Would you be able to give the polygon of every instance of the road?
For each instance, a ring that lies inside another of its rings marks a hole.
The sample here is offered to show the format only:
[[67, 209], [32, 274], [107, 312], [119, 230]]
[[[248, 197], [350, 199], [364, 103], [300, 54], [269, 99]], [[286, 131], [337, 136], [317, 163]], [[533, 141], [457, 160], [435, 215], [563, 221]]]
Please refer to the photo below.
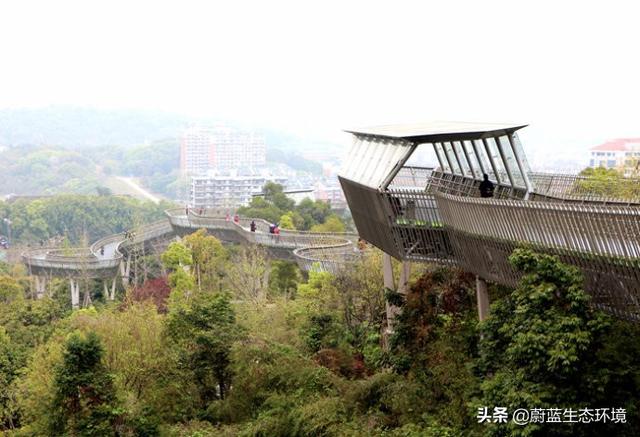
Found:
[[117, 176], [116, 178], [126, 184], [146, 198], [154, 203], [158, 204], [162, 200], [158, 197], [152, 194], [139, 185], [134, 179], [129, 177]]

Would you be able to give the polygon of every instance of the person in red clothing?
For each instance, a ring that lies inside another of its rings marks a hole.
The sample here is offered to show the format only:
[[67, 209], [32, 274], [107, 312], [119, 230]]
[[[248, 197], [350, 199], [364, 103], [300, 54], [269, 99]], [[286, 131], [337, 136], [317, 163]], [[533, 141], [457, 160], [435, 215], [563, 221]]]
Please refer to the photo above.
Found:
[[235, 214], [234, 217], [234, 222], [237, 224], [239, 224], [239, 221], [240, 219], [238, 214]]

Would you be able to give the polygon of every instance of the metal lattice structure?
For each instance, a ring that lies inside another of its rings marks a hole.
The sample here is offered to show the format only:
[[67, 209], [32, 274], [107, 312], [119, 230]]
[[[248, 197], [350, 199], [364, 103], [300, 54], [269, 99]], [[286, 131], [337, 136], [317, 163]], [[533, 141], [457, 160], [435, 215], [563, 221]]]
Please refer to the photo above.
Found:
[[[530, 169], [516, 132], [525, 125], [511, 125], [460, 123], [432, 123], [420, 125], [375, 127], [347, 131], [354, 135], [354, 144], [339, 178], [357, 228], [362, 238], [400, 261], [433, 261], [458, 265], [480, 277], [511, 286], [517, 283], [519, 275], [508, 262], [508, 257], [516, 247], [529, 247], [542, 252], [557, 255], [563, 261], [579, 268], [583, 272], [585, 289], [591, 294], [595, 305], [619, 317], [635, 320], [640, 318], [640, 180], [613, 178], [602, 180], [582, 176], [534, 173]], [[430, 169], [408, 166], [407, 162], [420, 144], [431, 145], [439, 164], [438, 168]], [[485, 173], [494, 186], [493, 198], [481, 198], [479, 187]]]

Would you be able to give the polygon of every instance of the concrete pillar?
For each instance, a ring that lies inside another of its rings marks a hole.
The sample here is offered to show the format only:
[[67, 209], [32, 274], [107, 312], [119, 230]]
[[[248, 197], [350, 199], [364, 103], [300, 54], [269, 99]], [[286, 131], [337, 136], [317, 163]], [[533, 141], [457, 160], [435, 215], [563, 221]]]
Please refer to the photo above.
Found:
[[76, 279], [70, 278], [71, 293], [71, 297], [72, 305], [73, 309], [78, 309], [79, 307], [80, 302], [79, 289], [79, 283]]
[[115, 300], [116, 278], [117, 279], [115, 276], [112, 280], [111, 289], [109, 296], [109, 300]]
[[410, 263], [404, 260], [401, 264], [401, 268], [399, 281], [398, 285], [397, 292], [401, 294], [406, 295], [408, 291], [408, 284], [410, 277]]
[[92, 301], [90, 291], [91, 290], [87, 289], [85, 291], [83, 302], [83, 307], [89, 307], [92, 303]]
[[[405, 261], [401, 262], [400, 276], [396, 287], [395, 277], [394, 279], [392, 260], [390, 255], [384, 253], [382, 262], [383, 264], [383, 273], [385, 289], [390, 289], [406, 296], [408, 289], [408, 284], [410, 276], [410, 263]], [[387, 301], [386, 305], [387, 325], [385, 332], [389, 336], [393, 331], [393, 325], [396, 315], [400, 312], [400, 308], [390, 305]]]
[[385, 253], [383, 253], [382, 263], [383, 267], [384, 287], [390, 289], [395, 290], [395, 283], [393, 273], [393, 269], [391, 256]]
[[484, 321], [489, 315], [489, 299], [486, 281], [480, 277], [476, 275], [476, 292], [479, 320]]
[[127, 284], [129, 283], [129, 279], [131, 262], [131, 255], [129, 254], [126, 258], [121, 261], [120, 266], [120, 271], [123, 284]]
[[46, 277], [35, 276], [36, 294], [36, 298], [40, 299], [43, 298], [46, 291], [46, 283], [47, 285]]

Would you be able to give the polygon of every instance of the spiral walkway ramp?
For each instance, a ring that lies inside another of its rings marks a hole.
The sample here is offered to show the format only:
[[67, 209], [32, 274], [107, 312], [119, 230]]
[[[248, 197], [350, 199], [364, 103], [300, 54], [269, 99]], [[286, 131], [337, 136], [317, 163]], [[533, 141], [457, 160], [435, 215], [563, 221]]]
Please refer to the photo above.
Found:
[[[220, 211], [212, 210], [205, 210], [200, 214], [190, 210], [186, 212], [184, 208], [165, 211], [175, 232], [179, 235], [191, 233], [199, 229], [205, 229], [211, 234], [223, 241], [241, 243], [256, 244], [267, 248], [272, 255], [278, 258], [294, 260], [303, 271], [317, 270], [335, 273], [344, 266], [358, 258], [360, 254], [356, 247], [358, 235], [354, 233], [328, 233], [304, 231], [284, 230], [278, 235], [270, 234], [269, 229], [270, 223], [261, 219], [241, 218], [237, 224]], [[256, 225], [256, 232], [250, 232], [250, 224], [253, 220]]]
[[[228, 220], [218, 211], [204, 211], [200, 214], [180, 209], [166, 211], [167, 219], [143, 226], [129, 233], [119, 233], [100, 239], [87, 248], [47, 248], [30, 250], [22, 254], [22, 259], [30, 274], [36, 277], [36, 289], [38, 296], [45, 293], [47, 278], [56, 277], [64, 277], [70, 280], [73, 306], [79, 306], [79, 291], [78, 278], [105, 279], [105, 294], [112, 299], [115, 293], [115, 278], [121, 276], [124, 281], [128, 281], [131, 262], [131, 254], [158, 241], [180, 235], [186, 235], [203, 228], [223, 241], [245, 244], [256, 244], [266, 247], [273, 257], [295, 261], [303, 271], [316, 270], [335, 273], [362, 255], [356, 248], [357, 234], [341, 233], [320, 233], [282, 230], [280, 236], [268, 233], [269, 223], [261, 219], [242, 218], [238, 223]], [[251, 221], [255, 221], [257, 228], [256, 232], [251, 232], [249, 228]], [[110, 291], [106, 280], [111, 280]]]

